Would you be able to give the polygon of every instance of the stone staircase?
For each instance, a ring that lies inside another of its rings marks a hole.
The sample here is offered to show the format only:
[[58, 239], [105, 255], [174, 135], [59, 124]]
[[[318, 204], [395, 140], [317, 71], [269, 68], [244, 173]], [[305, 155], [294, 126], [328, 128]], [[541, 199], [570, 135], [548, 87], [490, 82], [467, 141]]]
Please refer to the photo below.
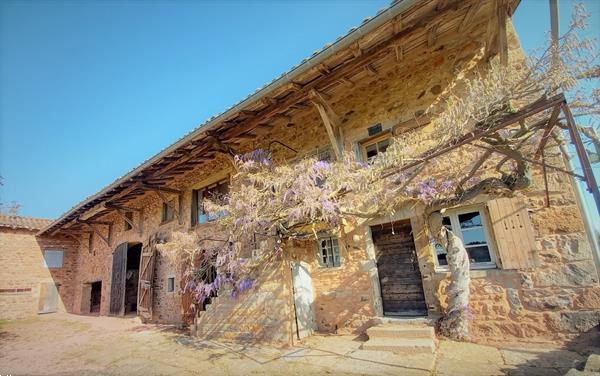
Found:
[[431, 354], [435, 352], [437, 345], [434, 328], [429, 319], [392, 319], [366, 330], [369, 340], [364, 343], [361, 348], [367, 350], [387, 351], [399, 354]]
[[253, 336], [250, 330], [243, 330], [245, 325], [240, 322], [233, 322], [229, 318], [236, 305], [236, 301], [229, 298], [229, 291], [224, 291], [222, 297], [212, 297], [209, 303], [205, 305], [205, 311], [200, 311], [195, 319], [194, 326], [191, 333], [199, 337], [210, 338], [219, 338], [229, 340], [240, 340], [249, 339]]

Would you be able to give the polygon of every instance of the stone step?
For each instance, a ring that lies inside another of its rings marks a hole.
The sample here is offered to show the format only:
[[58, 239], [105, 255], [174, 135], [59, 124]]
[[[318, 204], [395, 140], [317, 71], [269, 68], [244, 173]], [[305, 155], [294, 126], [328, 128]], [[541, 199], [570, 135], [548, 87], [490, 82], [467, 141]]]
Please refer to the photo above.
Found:
[[435, 340], [428, 338], [387, 338], [376, 338], [370, 339], [361, 346], [362, 349], [367, 350], [387, 351], [399, 354], [416, 354], [425, 353], [430, 354], [434, 353], [436, 347]]
[[380, 338], [422, 338], [435, 339], [435, 333], [434, 328], [430, 326], [412, 325], [385, 325], [375, 326], [367, 329], [367, 332], [369, 339]]

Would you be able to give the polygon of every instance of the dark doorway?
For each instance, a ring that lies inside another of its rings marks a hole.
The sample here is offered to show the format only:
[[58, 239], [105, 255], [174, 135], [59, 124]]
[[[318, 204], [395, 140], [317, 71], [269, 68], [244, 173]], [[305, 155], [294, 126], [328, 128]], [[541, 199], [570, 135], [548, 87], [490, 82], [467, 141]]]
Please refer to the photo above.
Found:
[[384, 316], [421, 316], [427, 314], [422, 282], [410, 221], [406, 220], [371, 227], [372, 238], [374, 243], [383, 303]]
[[142, 243], [123, 243], [114, 250], [113, 255], [110, 301], [110, 314], [122, 316], [126, 313], [137, 312], [137, 297], [139, 278], [139, 269]]
[[125, 289], [125, 314], [137, 312], [137, 303], [139, 279], [139, 275], [140, 259], [142, 247], [141, 242], [128, 246], [127, 259], [127, 263]]
[[91, 287], [90, 313], [98, 313], [100, 312], [101, 300], [102, 282], [100, 281], [96, 281], [98, 282], [92, 282]]

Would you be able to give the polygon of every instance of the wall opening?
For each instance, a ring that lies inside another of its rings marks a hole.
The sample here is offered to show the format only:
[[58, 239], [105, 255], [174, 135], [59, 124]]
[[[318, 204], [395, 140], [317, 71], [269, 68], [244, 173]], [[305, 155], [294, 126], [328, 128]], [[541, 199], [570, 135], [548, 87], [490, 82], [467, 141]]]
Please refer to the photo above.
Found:
[[125, 285], [125, 314], [136, 313], [137, 311], [138, 288], [139, 282], [139, 273], [142, 244], [140, 243], [137, 243], [128, 245], [127, 258], [126, 278]]
[[90, 306], [90, 313], [100, 313], [101, 299], [102, 286], [102, 282], [101, 281], [91, 282]]
[[382, 297], [384, 316], [422, 316], [427, 315], [427, 311], [421, 274], [416, 253], [416, 249], [413, 237], [411, 224], [409, 220], [373, 226], [371, 228], [372, 239], [374, 244]]

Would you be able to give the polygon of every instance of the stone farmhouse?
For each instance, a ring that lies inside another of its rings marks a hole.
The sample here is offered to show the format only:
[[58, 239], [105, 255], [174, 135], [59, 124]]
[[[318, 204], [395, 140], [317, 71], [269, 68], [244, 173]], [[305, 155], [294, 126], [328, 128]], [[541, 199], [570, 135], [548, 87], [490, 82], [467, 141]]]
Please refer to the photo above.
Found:
[[[186, 324], [196, 335], [287, 343], [315, 332], [338, 333], [362, 333], [374, 324], [424, 316], [432, 321], [444, 312], [449, 274], [444, 253], [436, 249], [428, 238], [422, 217], [412, 210], [346, 227], [341, 234], [321, 233], [318, 240], [286, 242], [282, 262], [266, 266], [260, 284], [245, 294], [232, 299], [224, 291], [201, 307], [190, 307], [190, 295], [184, 292], [180, 269], [156, 249], [155, 244], [176, 231], [195, 232], [208, 242], [219, 240], [219, 230], [202, 205], [204, 197], [226, 192], [233, 173], [230, 156], [258, 149], [270, 150], [276, 163], [289, 163], [307, 156], [330, 159], [349, 151], [366, 161], [386, 151], [392, 136], [405, 132], [425, 132], [432, 118], [427, 109], [469, 68], [484, 67], [492, 59], [521, 59], [523, 54], [510, 20], [519, 0], [400, 0], [391, 5], [240, 102], [211, 119], [40, 230], [34, 240], [31, 228], [11, 228], [2, 233], [2, 250], [17, 243], [38, 251], [57, 248], [64, 250], [62, 269], [48, 269], [67, 311], [79, 314], [138, 315], [148, 322]], [[483, 197], [469, 206], [447, 208], [445, 220], [466, 243], [471, 261], [471, 287], [472, 335], [475, 342], [518, 341], [539, 342], [565, 340], [598, 325], [600, 318], [600, 291], [597, 262], [575, 192], [572, 177], [555, 169], [547, 170], [547, 187], [537, 166], [533, 185], [514, 198]], [[4, 290], [22, 288], [17, 279], [0, 290], [1, 307], [15, 298]]]

